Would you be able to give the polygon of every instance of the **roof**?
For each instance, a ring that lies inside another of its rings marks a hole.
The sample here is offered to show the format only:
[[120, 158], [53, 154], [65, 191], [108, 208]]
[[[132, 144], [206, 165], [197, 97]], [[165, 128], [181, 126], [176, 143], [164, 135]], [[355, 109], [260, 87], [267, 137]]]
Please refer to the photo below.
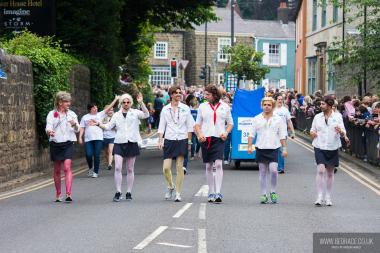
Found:
[[[295, 35], [295, 22], [290, 22], [287, 24], [282, 24], [282, 22], [277, 20], [244, 20], [235, 12], [234, 20], [235, 28], [235, 34], [252, 34], [256, 37], [275, 38], [285, 38], [294, 39]], [[218, 22], [214, 22], [208, 23], [208, 32], [226, 33], [230, 33], [231, 25], [231, 10], [227, 8], [214, 8], [216, 15], [220, 19]], [[204, 32], [205, 28], [205, 24], [199, 26], [195, 26], [195, 31]]]

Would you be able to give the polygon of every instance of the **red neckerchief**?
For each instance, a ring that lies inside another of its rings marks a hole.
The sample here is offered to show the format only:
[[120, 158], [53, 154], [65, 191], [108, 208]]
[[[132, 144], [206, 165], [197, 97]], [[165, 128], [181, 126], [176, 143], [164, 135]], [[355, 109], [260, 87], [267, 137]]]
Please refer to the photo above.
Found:
[[[220, 102], [218, 102], [215, 107], [210, 103], [209, 104], [214, 113], [214, 118], [213, 116], [214, 121], [214, 125], [216, 124], [216, 120], [217, 114], [216, 116], [216, 111], [219, 107], [220, 106]], [[211, 137], [207, 137], [208, 144], [207, 149], [209, 149], [211, 145]]]

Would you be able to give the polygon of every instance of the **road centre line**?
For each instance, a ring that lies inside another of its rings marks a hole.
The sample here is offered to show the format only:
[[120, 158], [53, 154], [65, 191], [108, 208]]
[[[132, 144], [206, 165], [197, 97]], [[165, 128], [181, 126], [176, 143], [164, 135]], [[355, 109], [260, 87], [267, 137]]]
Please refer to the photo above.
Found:
[[184, 205], [173, 217], [174, 218], [180, 218], [184, 212], [192, 206], [192, 203], [188, 203]]
[[206, 203], [202, 203], [200, 204], [199, 213], [199, 219], [204, 220], [206, 219]]
[[[8, 193], [0, 194], [0, 200], [8, 199], [9, 198], [23, 194], [41, 189], [51, 185], [54, 184], [54, 180], [52, 179], [48, 179], [34, 185], [29, 186], [22, 189], [16, 190]], [[75, 176], [89, 170], [86, 167], [85, 169], [81, 169], [73, 173], [73, 176]], [[64, 176], [62, 176], [61, 179], [62, 181], [64, 178]]]
[[168, 229], [176, 230], [191, 231], [195, 230], [194, 229], [186, 228], [176, 227], [172, 227]]
[[[355, 170], [350, 166], [343, 162], [339, 162], [341, 163], [340, 169], [359, 182], [376, 193], [376, 194], [380, 196], [380, 186], [376, 183], [361, 173]], [[303, 141], [293, 139], [292, 141], [303, 147], [307, 150], [313, 153], [314, 153], [314, 150], [313, 150], [311, 145], [303, 142]]]
[[192, 246], [177, 244], [168, 243], [164, 242], [158, 242], [160, 243], [156, 243], [156, 244], [168, 246], [174, 247], [185, 248], [192, 248]]
[[193, 196], [200, 197], [206, 197], [208, 196], [208, 192], [209, 188], [208, 185], [202, 185], [198, 192]]
[[207, 249], [206, 236], [206, 230], [204, 229], [198, 229], [198, 253], [207, 253]]
[[136, 246], [133, 248], [137, 250], [141, 250], [143, 249], [148, 245], [156, 238], [168, 228], [168, 226], [160, 226], [152, 233], [148, 236], [141, 242]]

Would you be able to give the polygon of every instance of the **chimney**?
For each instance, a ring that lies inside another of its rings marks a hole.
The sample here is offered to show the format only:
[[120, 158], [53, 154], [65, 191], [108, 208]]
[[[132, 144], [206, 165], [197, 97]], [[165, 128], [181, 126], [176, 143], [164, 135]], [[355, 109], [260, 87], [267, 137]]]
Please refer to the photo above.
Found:
[[288, 24], [289, 18], [289, 8], [287, 6], [286, 0], [281, 0], [279, 8], [277, 10], [277, 19], [281, 21], [282, 21], [283, 24]]

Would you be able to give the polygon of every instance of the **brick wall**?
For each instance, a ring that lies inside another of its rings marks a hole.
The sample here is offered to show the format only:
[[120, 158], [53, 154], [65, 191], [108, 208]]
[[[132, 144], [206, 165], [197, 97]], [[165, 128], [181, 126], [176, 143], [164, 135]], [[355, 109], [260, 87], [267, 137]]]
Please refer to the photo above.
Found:
[[[33, 96], [33, 84], [32, 67], [31, 63], [27, 58], [18, 56], [1, 55], [0, 60], [7, 72], [8, 76], [6, 80], [0, 78], [0, 179], [0, 183], [34, 172], [47, 170], [51, 169], [51, 163], [49, 157], [49, 151], [40, 147], [37, 138], [34, 101]], [[90, 97], [89, 88], [89, 69], [83, 66], [76, 66], [70, 75], [70, 79], [72, 84], [73, 106], [74, 111], [79, 115], [83, 115]], [[83, 151], [75, 153], [77, 157], [83, 155]]]

